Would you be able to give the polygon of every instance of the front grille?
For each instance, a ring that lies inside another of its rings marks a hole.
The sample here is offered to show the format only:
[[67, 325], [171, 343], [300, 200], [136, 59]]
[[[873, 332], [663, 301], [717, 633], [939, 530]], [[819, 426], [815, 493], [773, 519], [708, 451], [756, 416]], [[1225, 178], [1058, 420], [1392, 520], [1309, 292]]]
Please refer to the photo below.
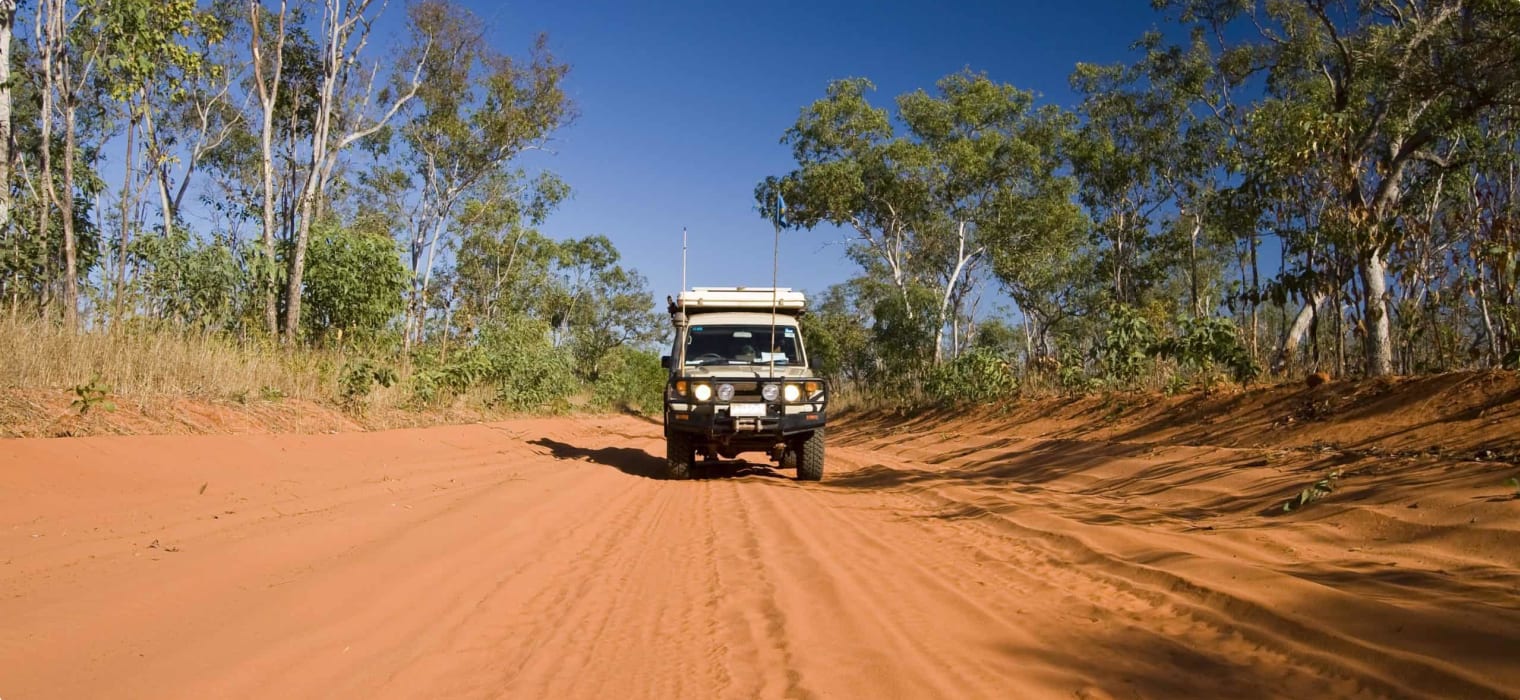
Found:
[[732, 402], [741, 403], [756, 403], [763, 402], [763, 398], [760, 392], [761, 383], [754, 381], [735, 381], [729, 382], [717, 381], [714, 386], [726, 383], [732, 385], [735, 391]]

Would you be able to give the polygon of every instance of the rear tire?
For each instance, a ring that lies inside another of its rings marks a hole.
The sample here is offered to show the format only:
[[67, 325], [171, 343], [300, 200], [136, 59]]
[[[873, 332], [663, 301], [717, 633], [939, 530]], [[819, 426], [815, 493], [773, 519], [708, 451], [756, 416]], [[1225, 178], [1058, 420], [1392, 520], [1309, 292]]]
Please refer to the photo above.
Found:
[[677, 432], [671, 432], [667, 437], [667, 465], [666, 478], [673, 480], [685, 480], [691, 478], [695, 457], [695, 447], [690, 436]]
[[801, 445], [798, 463], [798, 481], [819, 481], [823, 478], [825, 455], [825, 432], [824, 428], [819, 428], [808, 437]]

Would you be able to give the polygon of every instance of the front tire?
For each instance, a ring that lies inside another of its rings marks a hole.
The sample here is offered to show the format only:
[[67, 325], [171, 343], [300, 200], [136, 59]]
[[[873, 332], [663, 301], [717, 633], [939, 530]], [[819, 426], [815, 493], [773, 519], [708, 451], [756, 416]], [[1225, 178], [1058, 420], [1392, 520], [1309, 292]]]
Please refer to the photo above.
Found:
[[685, 480], [691, 478], [692, 471], [695, 458], [695, 447], [693, 441], [689, 435], [677, 432], [671, 432], [667, 437], [667, 465], [666, 478], [673, 480]]
[[798, 463], [798, 473], [797, 477], [799, 481], [821, 481], [824, 472], [825, 450], [824, 444], [825, 438], [825, 431], [822, 427], [814, 432], [802, 443]]

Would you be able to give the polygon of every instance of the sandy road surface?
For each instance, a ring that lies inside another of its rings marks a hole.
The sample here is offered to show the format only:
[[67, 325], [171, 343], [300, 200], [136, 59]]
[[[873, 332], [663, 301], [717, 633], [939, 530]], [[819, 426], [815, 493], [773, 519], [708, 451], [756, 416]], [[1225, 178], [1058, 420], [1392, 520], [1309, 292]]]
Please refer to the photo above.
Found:
[[1520, 690], [1520, 568], [1513, 503], [1478, 502], [1465, 482], [1425, 488], [1422, 504], [1378, 500], [1287, 524], [1233, 503], [1277, 474], [1255, 454], [1219, 449], [839, 431], [830, 439], [830, 475], [824, 484], [800, 484], [769, 470], [724, 463], [692, 483], [654, 480], [663, 449], [658, 426], [623, 417], [526, 420], [487, 425], [314, 436], [113, 437], [0, 441], [0, 699], [111, 697], [1338, 697], [1343, 696], [1506, 697]]

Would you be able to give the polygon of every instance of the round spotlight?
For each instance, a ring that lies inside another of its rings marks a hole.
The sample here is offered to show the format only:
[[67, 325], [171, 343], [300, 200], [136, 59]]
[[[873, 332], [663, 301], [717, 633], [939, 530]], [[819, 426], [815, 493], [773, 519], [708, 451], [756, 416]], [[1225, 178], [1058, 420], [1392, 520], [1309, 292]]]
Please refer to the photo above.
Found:
[[768, 402], [776, 401], [780, 393], [780, 389], [779, 385], [772, 383], [762, 385], [761, 394], [763, 399]]
[[795, 384], [785, 384], [783, 391], [784, 398], [786, 402], [795, 402], [801, 397], [801, 390], [799, 386]]
[[708, 401], [713, 396], [713, 390], [711, 386], [707, 384], [696, 384], [693, 388], [693, 396], [699, 401]]
[[735, 392], [733, 385], [725, 383], [726, 384], [720, 384], [717, 388], [717, 396], [719, 400], [727, 402], [732, 400]]

